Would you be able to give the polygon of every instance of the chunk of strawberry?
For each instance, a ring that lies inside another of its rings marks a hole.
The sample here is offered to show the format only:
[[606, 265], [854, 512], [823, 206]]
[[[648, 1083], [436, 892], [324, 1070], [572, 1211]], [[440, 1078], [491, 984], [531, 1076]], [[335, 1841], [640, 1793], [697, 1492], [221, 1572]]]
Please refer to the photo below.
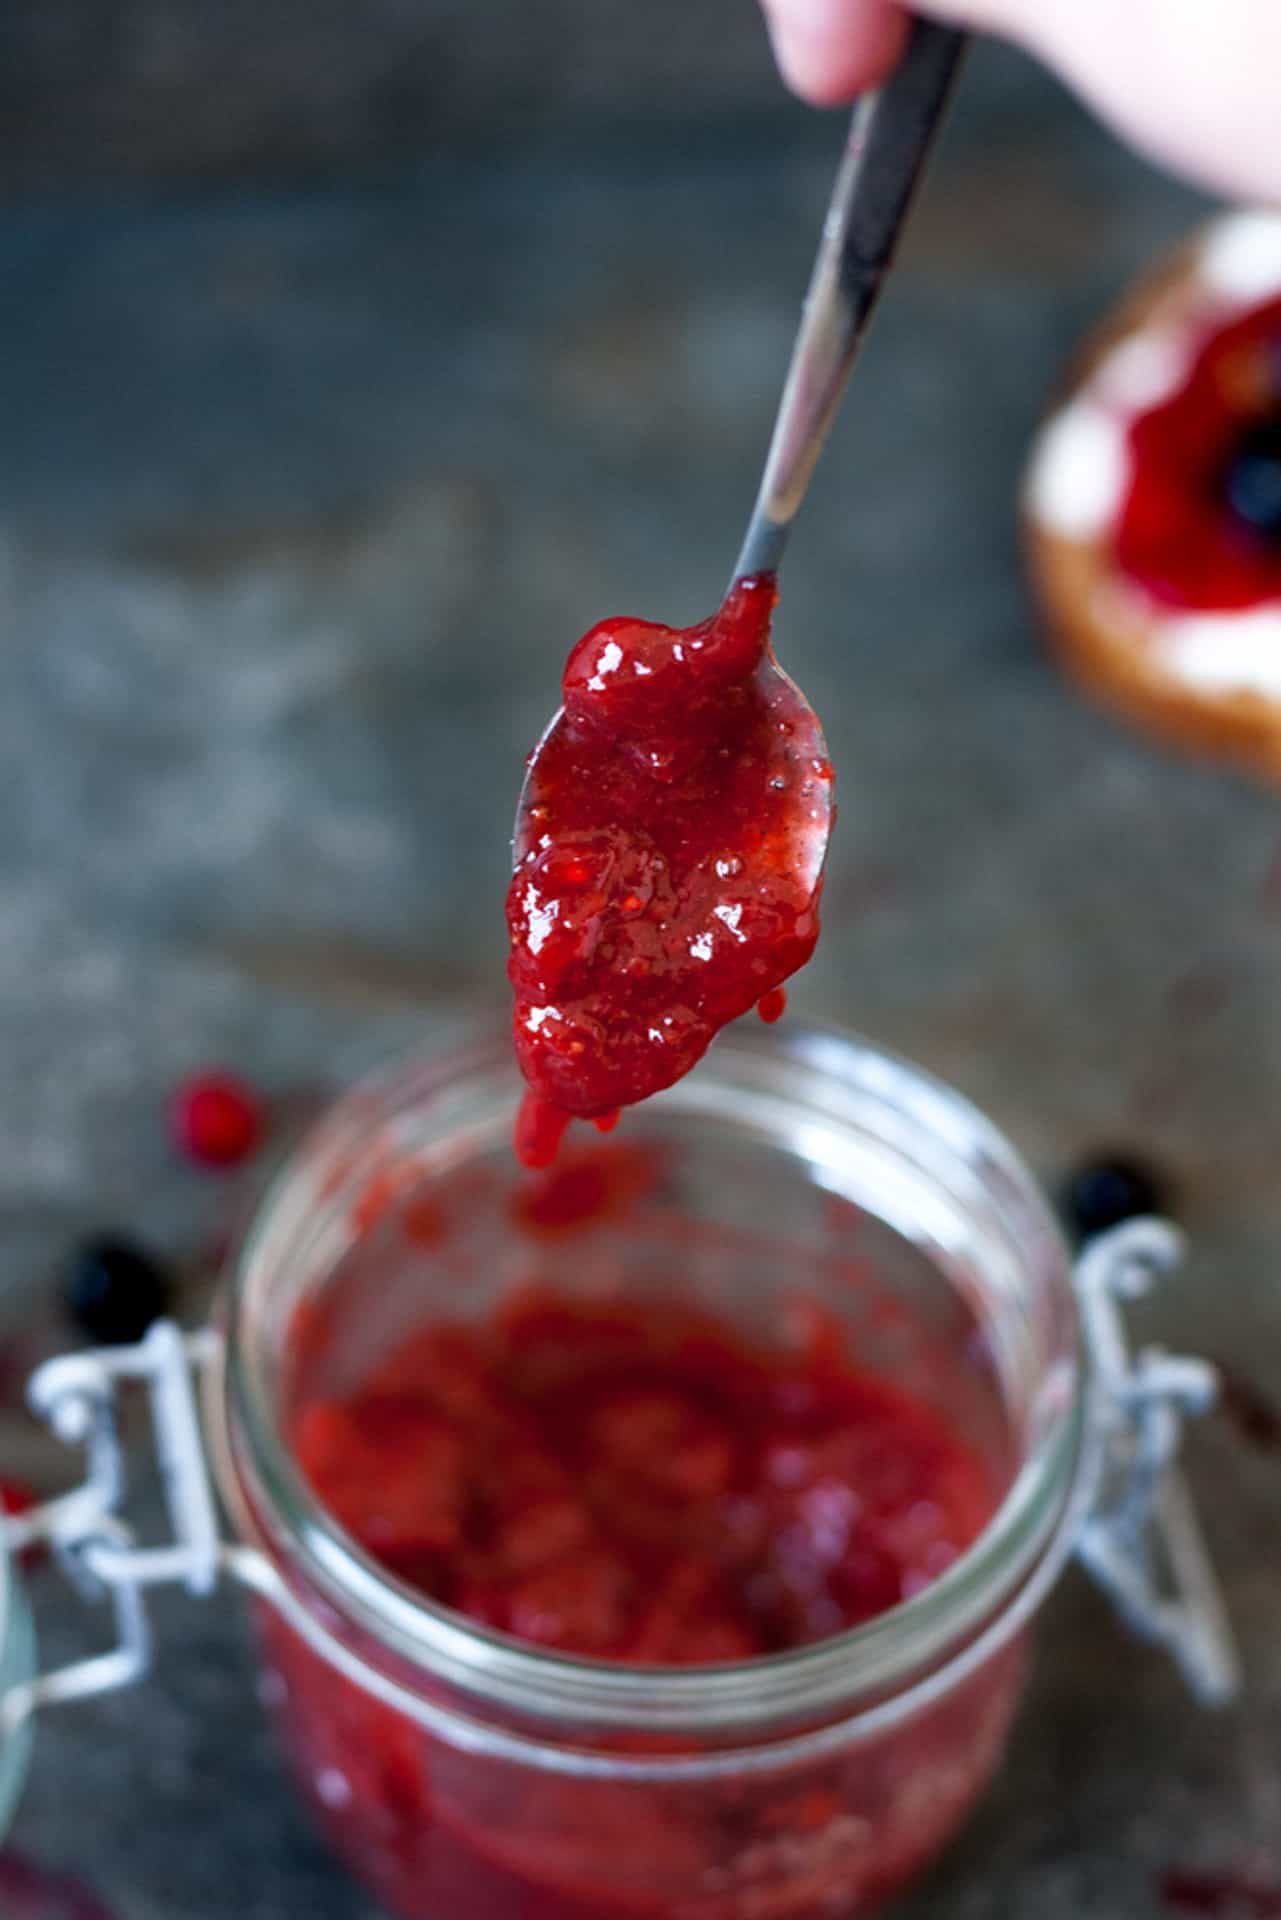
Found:
[[509, 1631], [535, 1643], [584, 1654], [604, 1655], [616, 1650], [626, 1634], [632, 1585], [624, 1560], [606, 1548], [596, 1548], [570, 1557], [554, 1565], [534, 1572], [512, 1585], [508, 1595]]
[[585, 1504], [569, 1491], [535, 1495], [502, 1519], [495, 1543], [495, 1553], [505, 1575], [514, 1576], [533, 1571], [561, 1560], [585, 1545], [592, 1531], [591, 1517]]
[[409, 1338], [380, 1363], [376, 1377], [379, 1394], [413, 1397], [426, 1402], [453, 1423], [470, 1427], [500, 1423], [508, 1417], [507, 1401], [496, 1379], [492, 1358], [480, 1333], [455, 1323], [431, 1328]]
[[590, 1422], [590, 1435], [601, 1464], [666, 1495], [688, 1501], [709, 1499], [726, 1491], [735, 1468], [735, 1445], [727, 1428], [676, 1392], [645, 1390], [615, 1396], [597, 1409]]
[[379, 1395], [344, 1404], [319, 1402], [304, 1410], [295, 1422], [294, 1443], [299, 1461], [318, 1496], [342, 1526], [376, 1556], [450, 1552], [460, 1544], [466, 1493], [463, 1441], [457, 1432], [411, 1397]]
[[673, 1564], [623, 1652], [627, 1659], [650, 1664], [686, 1665], [738, 1660], [752, 1657], [766, 1650], [758, 1634], [749, 1627], [728, 1596], [715, 1568], [701, 1561], [686, 1558]]

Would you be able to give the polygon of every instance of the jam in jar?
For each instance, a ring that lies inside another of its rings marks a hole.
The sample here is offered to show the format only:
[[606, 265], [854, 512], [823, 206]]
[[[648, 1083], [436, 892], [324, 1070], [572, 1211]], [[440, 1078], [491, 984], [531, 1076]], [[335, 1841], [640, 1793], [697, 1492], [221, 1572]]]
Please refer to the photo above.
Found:
[[241, 1536], [268, 1558], [295, 1604], [260, 1611], [264, 1683], [301, 1787], [339, 1853], [404, 1920], [823, 1920], [866, 1912], [922, 1868], [953, 1832], [998, 1762], [1022, 1677], [1024, 1598], [1062, 1541], [1079, 1451], [1077, 1330], [1066, 1251], [1033, 1182], [1008, 1147], [963, 1101], [897, 1062], [842, 1036], [763, 1027], [726, 1036], [701, 1071], [638, 1111], [626, 1142], [591, 1141], [535, 1177], [514, 1166], [507, 1143], [518, 1078], [501, 1037], [350, 1095], [306, 1147], [251, 1236], [228, 1306], [223, 1481]]

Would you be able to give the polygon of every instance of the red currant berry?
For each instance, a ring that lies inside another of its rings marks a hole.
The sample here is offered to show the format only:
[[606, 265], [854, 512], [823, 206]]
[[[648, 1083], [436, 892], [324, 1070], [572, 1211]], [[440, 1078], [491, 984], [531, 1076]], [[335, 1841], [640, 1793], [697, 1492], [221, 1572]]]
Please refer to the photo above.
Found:
[[172, 1123], [175, 1140], [183, 1153], [195, 1163], [208, 1167], [229, 1168], [248, 1158], [258, 1146], [263, 1130], [262, 1104], [255, 1092], [243, 1081], [228, 1073], [213, 1071], [195, 1074], [179, 1086], [172, 1105]]

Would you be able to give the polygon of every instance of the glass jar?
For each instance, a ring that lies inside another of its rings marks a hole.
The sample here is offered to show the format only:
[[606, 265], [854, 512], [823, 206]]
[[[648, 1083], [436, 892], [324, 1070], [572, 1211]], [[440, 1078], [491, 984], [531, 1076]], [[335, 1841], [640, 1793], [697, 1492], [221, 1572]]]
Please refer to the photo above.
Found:
[[[17, 1558], [9, 1554], [0, 1542], [0, 1699], [9, 1698], [29, 1684], [34, 1668], [34, 1639], [30, 1615]], [[30, 1724], [25, 1714], [8, 1724], [0, 1715], [0, 1847], [4, 1840], [26, 1772], [30, 1745]]]
[[[299, 1785], [343, 1858], [404, 1920], [606, 1920], [808, 1920], [866, 1912], [941, 1848], [996, 1767], [1021, 1684], [1027, 1625], [1069, 1553], [1080, 1551], [1141, 1631], [1167, 1642], [1206, 1698], [1231, 1689], [1232, 1655], [1195, 1527], [1170, 1468], [1181, 1408], [1206, 1401], [1211, 1381], [1201, 1362], [1151, 1358], [1133, 1373], [1111, 1299], [1172, 1255], [1170, 1229], [1136, 1222], [1097, 1246], [1077, 1275], [1037, 1185], [1007, 1142], [964, 1099], [902, 1062], [836, 1031], [744, 1026], [727, 1034], [694, 1076], [626, 1117], [626, 1154], [651, 1169], [644, 1206], [614, 1209], [598, 1195], [568, 1235], [565, 1215], [533, 1220], [508, 1141], [518, 1084], [505, 1035], [487, 1034], [359, 1088], [340, 1102], [275, 1183], [224, 1291], [216, 1328], [187, 1341], [161, 1325], [136, 1349], [51, 1363], [35, 1393], [66, 1437], [92, 1443], [90, 1487], [58, 1525], [86, 1577], [116, 1591], [124, 1679], [146, 1664], [142, 1593], [166, 1576], [205, 1592], [227, 1574], [255, 1593], [265, 1681]], [[830, 1316], [856, 1341], [860, 1365], [911, 1385], [980, 1450], [1002, 1488], [990, 1522], [932, 1584], [853, 1630], [766, 1658], [705, 1667], [651, 1668], [569, 1656], [515, 1641], [428, 1601], [365, 1554], [318, 1503], [290, 1446], [292, 1412], [311, 1391], [341, 1392], [414, 1326], [483, 1315], [513, 1289], [549, 1283], [581, 1300], [644, 1300], [673, 1290], [759, 1340], [785, 1344], [798, 1297]], [[103, 1448], [113, 1382], [131, 1371], [149, 1380], [175, 1535], [172, 1546], [139, 1550], [118, 1518], [119, 1487]], [[203, 1438], [236, 1538], [219, 1538], [190, 1395], [191, 1363], [205, 1376]], [[415, 1229], [445, 1195], [455, 1224], [445, 1239]], [[74, 1676], [28, 1688], [29, 1703], [93, 1687]]]

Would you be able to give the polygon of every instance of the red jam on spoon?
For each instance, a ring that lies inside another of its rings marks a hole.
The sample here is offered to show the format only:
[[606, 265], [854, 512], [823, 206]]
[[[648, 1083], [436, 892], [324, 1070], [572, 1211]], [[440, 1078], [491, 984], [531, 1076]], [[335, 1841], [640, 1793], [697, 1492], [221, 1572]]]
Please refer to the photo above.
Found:
[[768, 1021], [782, 1013], [781, 983], [810, 958], [818, 936], [822, 867], [832, 815], [830, 762], [814, 713], [771, 655], [768, 636], [777, 593], [771, 574], [738, 579], [717, 615], [685, 631], [630, 618], [605, 621], [589, 631], [569, 655], [562, 682], [563, 708], [531, 760], [518, 822], [515, 867], [507, 902], [516, 1053], [529, 1087], [516, 1127], [516, 1153], [529, 1166], [549, 1165], [572, 1115], [602, 1120], [677, 1081], [693, 1066], [722, 1027], [757, 1004]]

